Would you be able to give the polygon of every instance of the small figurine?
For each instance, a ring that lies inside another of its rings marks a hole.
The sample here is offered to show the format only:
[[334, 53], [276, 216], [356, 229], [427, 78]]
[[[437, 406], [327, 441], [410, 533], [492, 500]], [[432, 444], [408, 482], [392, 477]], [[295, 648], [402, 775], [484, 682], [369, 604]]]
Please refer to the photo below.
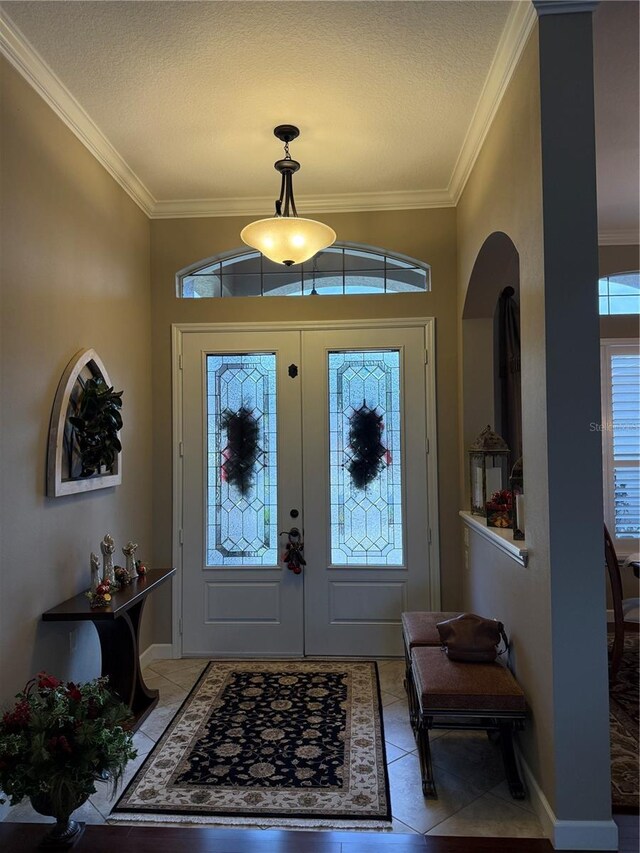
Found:
[[121, 549], [126, 558], [126, 569], [132, 579], [135, 575], [136, 571], [136, 562], [135, 553], [138, 547], [137, 543], [129, 542]]
[[101, 550], [103, 557], [103, 581], [108, 581], [110, 585], [115, 585], [115, 578], [113, 562], [113, 554], [115, 550], [115, 544], [113, 539], [110, 534], [106, 534], [100, 545]]
[[147, 566], [141, 560], [137, 560], [135, 564], [137, 573], [139, 577], [146, 575], [147, 571]]
[[91, 552], [90, 557], [91, 590], [91, 592], [95, 594], [98, 586], [100, 582], [99, 571], [99, 557], [95, 553]]

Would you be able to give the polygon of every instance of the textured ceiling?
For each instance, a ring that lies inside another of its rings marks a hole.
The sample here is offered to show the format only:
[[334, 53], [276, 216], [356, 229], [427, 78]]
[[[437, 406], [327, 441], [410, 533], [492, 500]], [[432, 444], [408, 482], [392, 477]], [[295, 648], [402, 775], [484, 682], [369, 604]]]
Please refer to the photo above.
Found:
[[282, 151], [271, 130], [278, 123], [296, 123], [302, 132], [291, 152], [303, 165], [296, 179], [296, 193], [303, 195], [446, 189], [511, 8], [511, 2], [10, 2], [2, 7], [157, 200], [274, 196], [280, 179], [271, 166]]
[[[206, 0], [202, 2], [91, 2], [62, 0], [58, 2], [4, 2], [0, 6], [11, 26], [27, 77], [41, 84], [56, 109], [150, 215], [192, 215], [196, 213], [267, 212], [280, 187], [272, 163], [281, 156], [281, 146], [271, 133], [277, 123], [297, 123], [303, 134], [292, 145], [292, 155], [303, 163], [295, 182], [297, 199], [313, 204], [312, 209], [364, 209], [397, 204], [380, 193], [408, 194], [399, 206], [422, 206], [429, 192], [432, 205], [454, 203], [462, 186], [522, 41], [535, 15], [529, 0], [509, 2], [487, 0], [293, 1]], [[599, 227], [608, 240], [638, 241], [638, 8], [637, 0], [605, 0], [594, 13], [594, 34]]]
[[640, 129], [639, 102], [639, 3], [626, 1], [610, 0], [599, 5], [594, 16], [594, 48], [598, 207], [600, 229], [614, 232], [629, 231], [629, 242], [638, 242], [640, 175], [639, 145]]

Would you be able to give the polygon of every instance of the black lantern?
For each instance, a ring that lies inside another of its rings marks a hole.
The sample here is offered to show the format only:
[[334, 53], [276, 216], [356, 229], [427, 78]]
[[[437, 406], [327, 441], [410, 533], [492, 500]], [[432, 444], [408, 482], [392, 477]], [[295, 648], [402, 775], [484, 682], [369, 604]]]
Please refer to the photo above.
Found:
[[513, 467], [510, 478], [510, 484], [512, 496], [513, 518], [513, 536], [514, 540], [525, 540], [525, 517], [523, 471], [523, 461], [521, 456], [516, 462]]
[[470, 500], [472, 514], [486, 516], [486, 504], [493, 494], [504, 490], [507, 482], [509, 449], [505, 441], [487, 425], [469, 448]]

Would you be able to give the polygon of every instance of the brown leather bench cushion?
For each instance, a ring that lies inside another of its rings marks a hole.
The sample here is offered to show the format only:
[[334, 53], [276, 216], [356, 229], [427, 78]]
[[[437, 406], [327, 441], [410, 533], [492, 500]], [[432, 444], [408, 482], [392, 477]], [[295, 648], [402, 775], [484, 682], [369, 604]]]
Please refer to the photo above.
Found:
[[403, 633], [406, 647], [410, 650], [418, 646], [441, 646], [441, 641], [436, 627], [437, 623], [459, 616], [459, 612], [433, 612], [413, 611], [401, 613]]
[[499, 663], [472, 663], [451, 661], [441, 648], [417, 647], [412, 650], [412, 666], [413, 678], [421, 712], [427, 714], [431, 711], [487, 711], [524, 713], [526, 709], [524, 694], [509, 669]]

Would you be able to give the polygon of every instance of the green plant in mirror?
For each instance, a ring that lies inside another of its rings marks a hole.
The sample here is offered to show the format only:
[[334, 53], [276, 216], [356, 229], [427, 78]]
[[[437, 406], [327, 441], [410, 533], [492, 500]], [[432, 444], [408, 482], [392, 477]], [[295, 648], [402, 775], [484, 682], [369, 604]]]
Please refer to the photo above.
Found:
[[117, 434], [122, 427], [122, 418], [120, 412], [122, 405], [122, 391], [116, 392], [103, 381], [102, 377], [95, 377], [87, 380], [84, 384], [76, 412], [69, 420], [74, 429], [81, 462], [81, 477], [89, 477], [99, 472], [104, 467], [107, 471], [111, 470], [122, 447]]

